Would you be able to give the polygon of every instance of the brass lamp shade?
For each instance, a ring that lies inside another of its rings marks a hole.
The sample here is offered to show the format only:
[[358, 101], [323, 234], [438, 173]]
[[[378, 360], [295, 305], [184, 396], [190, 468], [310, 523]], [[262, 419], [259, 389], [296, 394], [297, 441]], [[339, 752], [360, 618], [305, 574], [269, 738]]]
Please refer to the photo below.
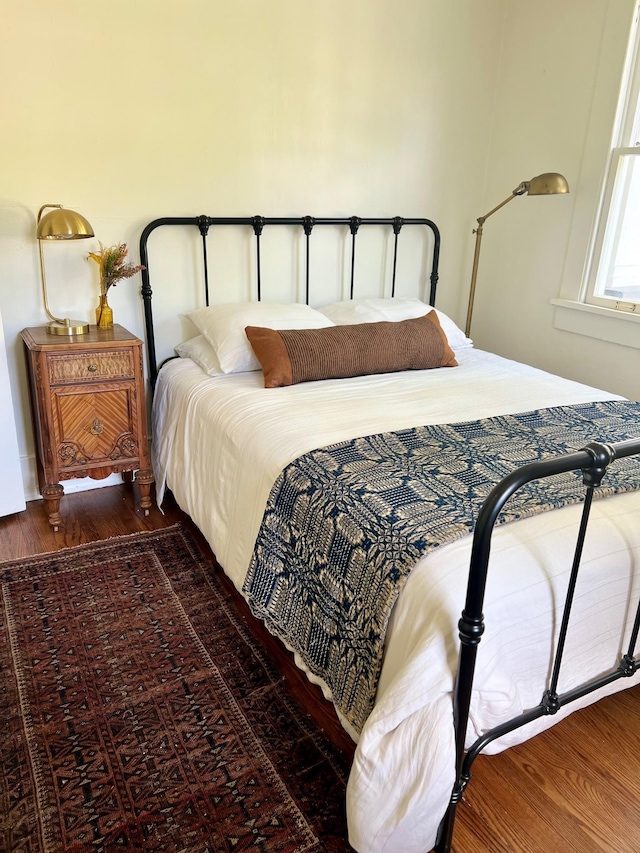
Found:
[[[71, 240], [89, 238], [94, 236], [94, 232], [89, 222], [80, 214], [72, 210], [63, 208], [60, 204], [45, 204], [40, 209], [37, 219], [36, 236], [38, 243], [42, 289], [45, 311], [51, 322], [46, 327], [48, 333], [64, 335], [80, 335], [89, 333], [89, 324], [79, 320], [61, 319], [54, 316], [49, 309], [42, 244], [42, 240]], [[49, 212], [44, 214], [48, 208], [52, 208]]]
[[[95, 236], [92, 227], [85, 217], [74, 211], [56, 206], [54, 209], [40, 217], [38, 221], [36, 235], [37, 239], [74, 239], [89, 238]], [[41, 210], [51, 206], [46, 205]]]
[[527, 191], [527, 195], [540, 195], [569, 193], [569, 186], [567, 180], [560, 173], [544, 173], [535, 177], [528, 182]]
[[511, 195], [486, 214], [477, 219], [478, 226], [474, 231], [476, 238], [469, 297], [468, 309], [465, 330], [465, 334], [469, 336], [471, 324], [481, 244], [484, 222], [493, 214], [516, 197], [524, 195], [547, 195], [569, 193], [569, 186], [567, 181], [561, 174], [552, 172], [538, 175], [528, 181], [523, 181], [512, 191]]

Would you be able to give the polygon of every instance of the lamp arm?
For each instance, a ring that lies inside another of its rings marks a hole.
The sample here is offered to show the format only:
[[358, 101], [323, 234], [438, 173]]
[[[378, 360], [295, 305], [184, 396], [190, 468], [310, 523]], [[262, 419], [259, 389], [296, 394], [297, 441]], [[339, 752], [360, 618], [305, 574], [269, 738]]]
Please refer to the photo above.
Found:
[[[48, 304], [45, 269], [41, 238], [38, 240], [39, 258], [43, 301], [45, 312], [51, 321], [62, 325], [69, 326], [71, 321], [67, 318], [64, 319], [56, 317], [51, 311]], [[62, 204], [55, 204], [49, 203], [41, 206], [38, 212], [37, 219], [37, 225], [39, 224], [45, 210], [50, 209], [62, 209]]]
[[516, 197], [524, 194], [528, 191], [529, 182], [522, 182], [517, 188], [512, 191], [511, 195], [495, 207], [485, 215], [477, 219], [480, 226], [492, 215]]
[[38, 239], [39, 260], [40, 264], [41, 280], [43, 301], [45, 312], [51, 321], [65, 325], [69, 324], [68, 320], [55, 317], [49, 309], [46, 285], [46, 281], [44, 261], [42, 247], [42, 241]]
[[49, 208], [54, 209], [62, 209], [62, 204], [45, 204], [41, 206], [37, 215], [37, 225], [39, 224], [42, 217], [44, 211]]
[[470, 289], [467, 315], [465, 329], [465, 336], [469, 336], [471, 324], [476, 285], [478, 267], [483, 229], [483, 225], [488, 218], [516, 197], [522, 195], [527, 192], [528, 186], [528, 182], [522, 182], [507, 198], [483, 216], [477, 218], [478, 227], [472, 231], [476, 236], [474, 255], [472, 270]]

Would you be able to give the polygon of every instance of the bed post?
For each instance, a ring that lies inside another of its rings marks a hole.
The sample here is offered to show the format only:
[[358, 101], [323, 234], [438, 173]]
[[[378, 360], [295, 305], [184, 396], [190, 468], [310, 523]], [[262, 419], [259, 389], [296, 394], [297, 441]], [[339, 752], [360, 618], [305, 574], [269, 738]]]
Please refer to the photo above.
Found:
[[439, 229], [433, 222], [427, 220], [427, 224], [432, 230], [434, 237], [434, 246], [432, 260], [432, 268], [430, 278], [430, 291], [429, 304], [435, 308], [436, 293], [439, 277], [438, 273], [439, 265], [440, 243], [441, 241]]
[[158, 370], [155, 341], [152, 306], [152, 291], [150, 283], [150, 276], [147, 244], [149, 236], [156, 228], [166, 225], [192, 225], [197, 224], [197, 217], [164, 217], [152, 221], [143, 229], [140, 239], [139, 247], [140, 261], [142, 265], [141, 276], [142, 282], [140, 294], [143, 300], [145, 323], [145, 333], [150, 387], [153, 395], [157, 379]]
[[497, 487], [492, 491], [480, 510], [474, 536], [465, 606], [458, 624], [461, 647], [454, 691], [453, 712], [456, 752], [456, 779], [447, 811], [439, 828], [434, 853], [450, 853], [457, 808], [470, 777], [470, 773], [464, 773], [465, 742], [478, 646], [485, 630], [483, 608], [493, 525], [502, 507], [508, 498], [521, 485], [519, 480], [512, 485], [508, 484], [505, 490]]
[[152, 394], [157, 380], [157, 367], [155, 341], [151, 299], [152, 295], [149, 273], [149, 265], [147, 247], [147, 241], [151, 232], [157, 225], [159, 221], [157, 220], [148, 224], [141, 234], [139, 252], [142, 266], [141, 275], [142, 283], [140, 292], [143, 302], [145, 321], [145, 331], [149, 379]]
[[460, 663], [456, 680], [453, 716], [456, 744], [456, 780], [447, 811], [439, 828], [434, 853], [450, 853], [457, 808], [471, 775], [463, 775], [464, 748], [477, 651], [485, 626], [482, 612], [477, 616], [469, 615], [465, 609], [458, 624], [461, 642]]

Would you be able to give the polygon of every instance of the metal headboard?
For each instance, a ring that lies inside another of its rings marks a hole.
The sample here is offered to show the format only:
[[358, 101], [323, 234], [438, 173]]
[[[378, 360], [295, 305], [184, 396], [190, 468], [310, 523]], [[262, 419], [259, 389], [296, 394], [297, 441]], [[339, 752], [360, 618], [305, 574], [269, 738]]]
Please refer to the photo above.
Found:
[[310, 243], [313, 229], [319, 226], [348, 226], [351, 236], [350, 287], [350, 298], [354, 297], [354, 290], [357, 236], [361, 227], [371, 225], [388, 226], [393, 230], [394, 244], [391, 296], [395, 296], [395, 290], [399, 235], [404, 226], [422, 226], [431, 230], [433, 237], [433, 249], [430, 276], [429, 304], [435, 306], [440, 248], [440, 232], [434, 222], [425, 218], [363, 218], [356, 216], [344, 218], [316, 218], [311, 216], [295, 217], [211, 217], [202, 215], [195, 217], [165, 217], [154, 220], [145, 227], [140, 238], [140, 261], [143, 266], [141, 293], [144, 305], [148, 366], [151, 389], [155, 388], [158, 372], [151, 297], [150, 268], [147, 243], [151, 232], [162, 226], [194, 226], [198, 228], [202, 237], [202, 247], [204, 271], [205, 304], [209, 306], [209, 277], [207, 251], [207, 236], [211, 227], [226, 226], [248, 226], [252, 228], [256, 243], [257, 300], [261, 300], [261, 266], [260, 241], [265, 227], [278, 226], [300, 226], [304, 231], [306, 248], [305, 263], [305, 288], [307, 305], [310, 297]]

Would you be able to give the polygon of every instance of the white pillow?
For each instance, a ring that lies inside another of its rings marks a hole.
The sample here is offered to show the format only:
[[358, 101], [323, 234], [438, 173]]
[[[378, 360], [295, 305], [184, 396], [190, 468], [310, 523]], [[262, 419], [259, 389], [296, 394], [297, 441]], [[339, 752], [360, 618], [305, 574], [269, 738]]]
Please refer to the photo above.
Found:
[[212, 346], [221, 370], [223, 374], [260, 370], [260, 365], [253, 352], [245, 333], [246, 326], [256, 326], [282, 330], [322, 328], [335, 325], [329, 318], [304, 303], [281, 304], [258, 302], [239, 303], [216, 305], [198, 309], [185, 315], [205, 337]]
[[210, 376], [221, 375], [222, 373], [218, 360], [212, 346], [203, 335], [199, 335], [176, 346], [174, 350], [177, 355], [182, 358], [190, 358], [205, 372]]
[[347, 300], [322, 306], [318, 310], [337, 325], [348, 325], [360, 323], [387, 321], [395, 322], [424, 316], [431, 310], [436, 310], [442, 328], [452, 349], [456, 350], [473, 346], [473, 342], [464, 333], [447, 315], [416, 298], [395, 297], [393, 298], [370, 298]]

